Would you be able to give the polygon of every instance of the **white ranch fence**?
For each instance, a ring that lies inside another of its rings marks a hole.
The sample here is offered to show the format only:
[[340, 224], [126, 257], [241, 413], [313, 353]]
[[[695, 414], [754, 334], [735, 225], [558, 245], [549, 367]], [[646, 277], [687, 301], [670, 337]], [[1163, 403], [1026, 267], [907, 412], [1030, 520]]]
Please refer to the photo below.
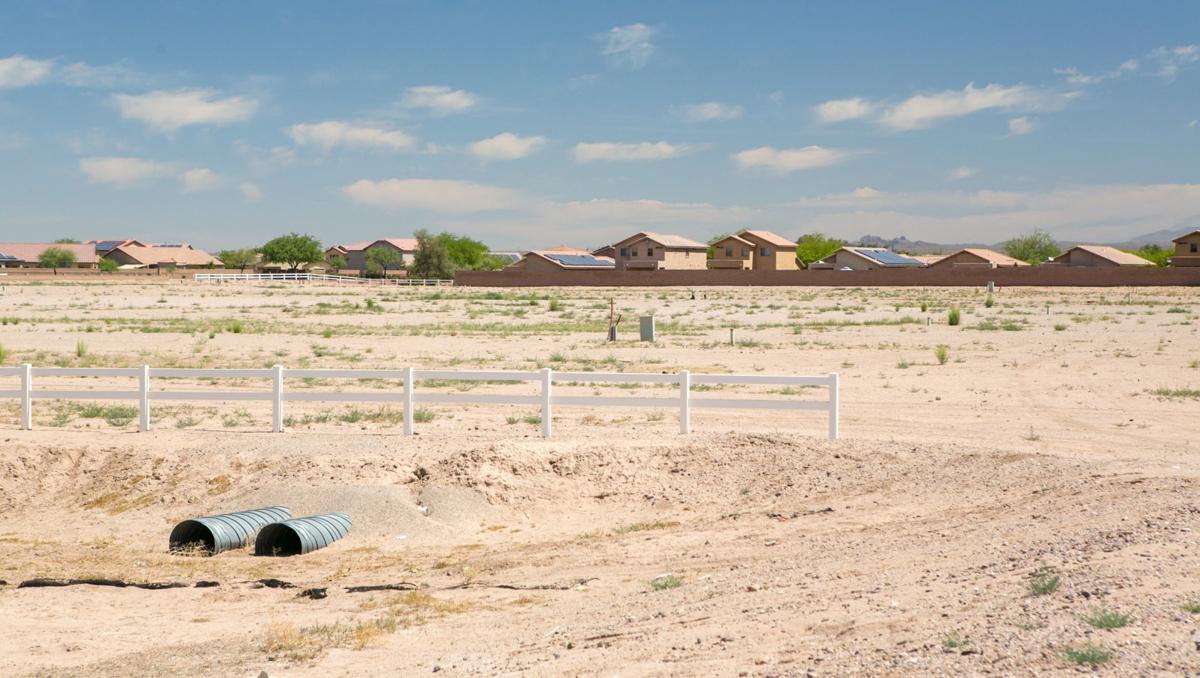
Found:
[[283, 273], [195, 273], [193, 279], [198, 282], [218, 283], [256, 281], [302, 281], [358, 284], [362, 285], [438, 287], [445, 286], [452, 286], [454, 281], [449, 279], [375, 278], [299, 272]]
[[[138, 404], [138, 430], [149, 431], [151, 401], [270, 401], [272, 405], [272, 431], [284, 431], [284, 406], [287, 401], [330, 402], [402, 402], [404, 435], [412, 435], [415, 404], [492, 404], [541, 406], [542, 437], [551, 437], [554, 406], [678, 407], [681, 433], [691, 433], [691, 410], [697, 408], [799, 410], [828, 412], [828, 437], [833, 441], [839, 438], [840, 393], [838, 373], [816, 376], [693, 374], [686, 370], [675, 374], [576, 372], [543, 369], [535, 372], [430, 370], [407, 367], [400, 369], [290, 369], [279, 365], [261, 369], [131, 368], [77, 368], [37, 367], [27, 364], [15, 367], [0, 367], [0, 376], [20, 377], [19, 390], [0, 390], [0, 398], [19, 398], [22, 430], [31, 430], [34, 399], [135, 400]], [[693, 385], [731, 385], [827, 386], [828, 396], [825, 400], [693, 397]], [[678, 388], [675, 397], [590, 396], [556, 395], [555, 384], [576, 384], [597, 382], [675, 384]], [[509, 382], [539, 382], [541, 391], [535, 395], [417, 392], [417, 382], [424, 380]], [[353, 392], [320, 392], [307, 389], [284, 390], [285, 379], [374, 379], [403, 381], [403, 391]], [[151, 390], [152, 379], [220, 379], [225, 378], [269, 380], [271, 391], [181, 391]], [[40, 390], [33, 387], [37, 377], [54, 378], [137, 378], [137, 390]]]

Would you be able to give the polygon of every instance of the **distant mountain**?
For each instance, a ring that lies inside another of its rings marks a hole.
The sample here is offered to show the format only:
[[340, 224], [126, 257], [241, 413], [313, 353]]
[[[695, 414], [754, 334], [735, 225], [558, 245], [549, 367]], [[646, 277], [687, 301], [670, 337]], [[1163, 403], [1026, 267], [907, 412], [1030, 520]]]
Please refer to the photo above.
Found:
[[1117, 246], [1129, 245], [1130, 246], [1140, 246], [1148, 244], [1156, 244], [1164, 246], [1170, 245], [1174, 239], [1191, 232], [1200, 229], [1200, 224], [1188, 226], [1171, 229], [1163, 229], [1132, 238], [1120, 243], [1114, 244]]
[[[897, 252], [913, 254], [926, 254], [951, 253], [961, 249], [970, 247], [991, 249], [1003, 252], [1004, 243], [937, 243], [919, 240], [913, 241], [904, 236], [889, 238], [873, 235], [866, 235], [851, 243], [866, 247], [882, 247]], [[1118, 242], [1100, 243], [1092, 241], [1059, 240], [1059, 245], [1065, 249], [1080, 244], [1105, 244], [1124, 250], [1136, 250], [1146, 245], [1153, 244], [1169, 248], [1173, 239], [1200, 228], [1200, 224], [1181, 228], [1163, 229]]]
[[976, 243], [950, 244], [944, 244], [918, 240], [914, 241], [902, 236], [895, 238], [886, 238], [874, 235], [865, 235], [853, 243], [865, 247], [882, 247], [898, 252], [904, 252], [914, 254], [950, 253], [966, 247], [995, 247]]

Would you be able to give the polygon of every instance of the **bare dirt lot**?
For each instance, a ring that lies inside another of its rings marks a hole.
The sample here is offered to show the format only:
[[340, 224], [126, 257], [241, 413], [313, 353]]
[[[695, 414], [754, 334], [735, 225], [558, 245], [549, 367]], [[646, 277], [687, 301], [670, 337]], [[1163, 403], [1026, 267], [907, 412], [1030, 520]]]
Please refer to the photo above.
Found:
[[[553, 439], [541, 440], [535, 408], [494, 405], [429, 405], [410, 439], [401, 435], [399, 408], [289, 401], [285, 434], [269, 433], [270, 408], [259, 401], [155, 404], [152, 431], [139, 433], [126, 404], [38, 400], [33, 431], [18, 431], [18, 403], [0, 400], [0, 663], [4, 675], [558, 675], [1026, 675], [1097, 670], [1115, 675], [1197, 675], [1200, 662], [1200, 289], [1001, 289], [992, 304], [976, 289], [696, 289], [475, 290], [363, 289], [300, 285], [203, 285], [179, 281], [139, 284], [79, 282], [7, 284], [0, 294], [0, 356], [6, 366], [354, 367], [665, 372], [842, 374], [842, 441], [829, 442], [820, 412], [696, 410], [691, 435], [680, 436], [675, 408], [558, 408]], [[288, 505], [294, 515], [346, 510], [355, 522], [348, 538], [300, 558], [260, 558], [242, 550], [205, 558], [167, 554], [167, 535], [180, 519], [275, 504]], [[188, 585], [163, 589], [85, 585], [17, 588], [33, 578], [103, 578]], [[818, 390], [730, 386], [711, 396], [820, 398]], [[580, 394], [672, 396], [658, 385], [573, 386]], [[429, 390], [532, 393], [530, 385], [423, 383]], [[291, 380], [288, 389], [392, 389], [386, 380], [344, 384]], [[625, 317], [619, 342], [604, 342], [610, 297]], [[634, 341], [637, 315], [657, 315], [658, 342]], [[961, 310], [961, 324], [948, 325], [950, 307]]]

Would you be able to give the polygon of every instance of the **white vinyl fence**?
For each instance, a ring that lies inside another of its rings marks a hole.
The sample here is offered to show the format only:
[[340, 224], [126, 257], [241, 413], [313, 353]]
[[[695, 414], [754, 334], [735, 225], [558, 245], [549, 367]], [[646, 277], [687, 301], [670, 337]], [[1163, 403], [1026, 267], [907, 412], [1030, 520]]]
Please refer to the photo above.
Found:
[[453, 285], [453, 280], [445, 279], [377, 278], [296, 272], [288, 273], [197, 273], [193, 275], [194, 281], [216, 283], [254, 281], [304, 281], [358, 284], [362, 285], [439, 287]]
[[[491, 404], [540, 406], [543, 437], [551, 437], [554, 406], [678, 407], [681, 433], [691, 432], [691, 410], [697, 408], [794, 410], [827, 411], [829, 439], [839, 438], [839, 375], [809, 376], [698, 374], [682, 371], [676, 374], [573, 372], [544, 369], [535, 372], [430, 370], [413, 368], [341, 370], [331, 369], [286, 369], [279, 365], [264, 369], [206, 369], [184, 368], [80, 368], [36, 367], [26, 364], [16, 367], [0, 367], [0, 377], [20, 377], [19, 390], [0, 390], [0, 398], [19, 398], [21, 405], [21, 429], [32, 429], [32, 408], [34, 399], [134, 400], [138, 402], [139, 431], [149, 431], [151, 401], [270, 401], [272, 405], [272, 431], [283, 432], [285, 401], [331, 402], [402, 402], [405, 436], [413, 433], [413, 412], [416, 404]], [[693, 397], [693, 385], [731, 385], [827, 386], [828, 396], [825, 400]], [[678, 393], [672, 397], [598, 396], [556, 395], [555, 383], [573, 385], [598, 382], [676, 384]], [[417, 392], [417, 382], [425, 380], [509, 382], [539, 382], [539, 393], [529, 395]], [[221, 379], [225, 378], [269, 380], [271, 391], [182, 391], [152, 390], [152, 379]], [[285, 379], [382, 379], [403, 381], [402, 391], [344, 392], [284, 389]], [[137, 390], [42, 390], [34, 388], [36, 378], [136, 378]]]

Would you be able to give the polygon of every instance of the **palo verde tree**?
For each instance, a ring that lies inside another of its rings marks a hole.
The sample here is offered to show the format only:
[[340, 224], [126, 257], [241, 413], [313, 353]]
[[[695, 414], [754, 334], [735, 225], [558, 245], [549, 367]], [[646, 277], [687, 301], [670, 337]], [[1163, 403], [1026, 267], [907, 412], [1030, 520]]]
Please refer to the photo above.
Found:
[[39, 265], [44, 268], [51, 268], [56, 276], [57, 269], [69, 267], [75, 265], [77, 259], [75, 253], [64, 248], [58, 247], [50, 247], [42, 251], [38, 258]]
[[447, 279], [453, 277], [454, 268], [450, 258], [449, 251], [445, 238], [439, 236], [435, 236], [425, 229], [420, 229], [414, 233], [414, 237], [417, 241], [417, 247], [412, 265], [409, 270], [410, 277], [429, 279]]
[[820, 233], [812, 233], [801, 236], [797, 241], [796, 256], [805, 267], [815, 262], [820, 261], [829, 256], [847, 243], [841, 240], [827, 237]]
[[1028, 234], [1011, 239], [1004, 244], [1004, 252], [1012, 257], [1035, 265], [1044, 262], [1062, 253], [1059, 246], [1050, 234], [1039, 228]]
[[117, 261], [110, 259], [101, 259], [98, 263], [99, 270], [104, 273], [111, 273], [119, 270], [119, 265]]
[[320, 243], [314, 236], [292, 232], [274, 239], [263, 245], [260, 249], [265, 261], [287, 264], [290, 271], [297, 271], [302, 265], [320, 262], [325, 258]]
[[394, 268], [398, 267], [403, 263], [403, 259], [400, 253], [396, 250], [389, 246], [378, 246], [369, 248], [366, 252], [364, 259], [368, 270], [372, 275], [379, 275], [385, 278], [389, 267]]
[[482, 242], [466, 236], [457, 236], [448, 232], [444, 232], [437, 237], [445, 243], [450, 260], [455, 270], [495, 270], [504, 266], [505, 261], [490, 254], [490, 248]]
[[243, 273], [247, 266], [251, 266], [255, 264], [257, 260], [257, 254], [252, 248], [244, 248], [242, 249], [232, 249], [222, 250], [217, 253], [217, 257], [224, 265], [228, 269], [237, 269]]

